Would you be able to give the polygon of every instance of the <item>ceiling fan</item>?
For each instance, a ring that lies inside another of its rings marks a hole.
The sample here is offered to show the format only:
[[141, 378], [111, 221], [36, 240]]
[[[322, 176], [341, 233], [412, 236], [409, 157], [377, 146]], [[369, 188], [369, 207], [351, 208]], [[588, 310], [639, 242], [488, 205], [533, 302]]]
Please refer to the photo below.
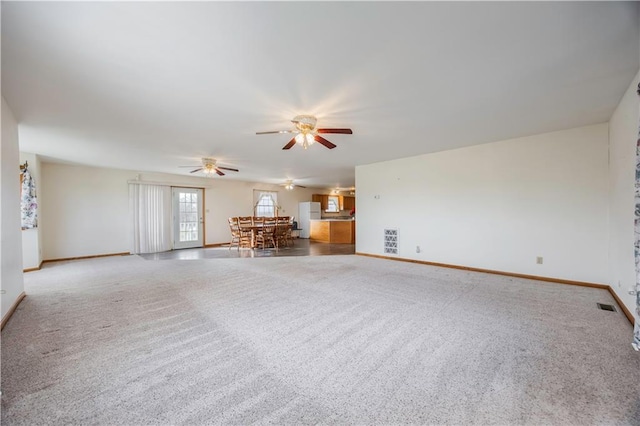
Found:
[[204, 157], [206, 158], [202, 158], [202, 166], [178, 166], [181, 167], [188, 167], [190, 168], [197, 167], [189, 173], [195, 173], [201, 170], [206, 176], [212, 177], [214, 173], [216, 173], [221, 176], [226, 175], [220, 170], [225, 170], [237, 172], [240, 170], [236, 169], [217, 165], [217, 160], [213, 158], [208, 158]]
[[294, 189], [296, 187], [302, 188], [306, 188], [306, 186], [304, 186], [296, 184], [293, 183], [293, 180], [289, 179], [283, 184], [280, 185], [283, 186], [284, 186], [286, 190], [290, 191]]
[[295, 129], [291, 130], [268, 131], [262, 132], [256, 132], [257, 135], [265, 134], [296, 133], [295, 137], [290, 140], [282, 149], [287, 151], [297, 143], [301, 145], [305, 149], [316, 141], [329, 149], [334, 149], [336, 145], [319, 135], [327, 133], [342, 134], [353, 134], [352, 130], [347, 128], [315, 128], [317, 120], [316, 117], [309, 115], [299, 115], [290, 120], [294, 123]]

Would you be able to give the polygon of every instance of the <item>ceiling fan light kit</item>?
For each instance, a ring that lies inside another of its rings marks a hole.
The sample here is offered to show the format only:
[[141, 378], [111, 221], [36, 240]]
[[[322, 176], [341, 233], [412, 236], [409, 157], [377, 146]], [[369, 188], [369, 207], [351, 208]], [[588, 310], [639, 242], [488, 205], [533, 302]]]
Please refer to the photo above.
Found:
[[215, 166], [215, 161], [213, 161], [213, 159], [208, 158], [204, 158], [202, 159], [203, 163], [202, 172], [209, 177], [214, 177], [212, 176], [216, 173]]
[[300, 133], [295, 136], [295, 139], [298, 144], [302, 145], [304, 149], [307, 149], [308, 147], [309, 146], [315, 142], [314, 136], [310, 133]]
[[315, 128], [317, 121], [316, 117], [311, 115], [298, 115], [291, 120], [294, 125], [295, 129], [291, 130], [285, 130], [258, 132], [255, 134], [272, 134], [293, 133], [297, 134], [281, 149], [288, 150], [297, 143], [306, 149], [316, 141], [329, 149], [333, 149], [337, 146], [318, 134], [328, 133], [341, 134], [353, 134], [352, 130], [347, 128], [327, 128], [317, 129]]

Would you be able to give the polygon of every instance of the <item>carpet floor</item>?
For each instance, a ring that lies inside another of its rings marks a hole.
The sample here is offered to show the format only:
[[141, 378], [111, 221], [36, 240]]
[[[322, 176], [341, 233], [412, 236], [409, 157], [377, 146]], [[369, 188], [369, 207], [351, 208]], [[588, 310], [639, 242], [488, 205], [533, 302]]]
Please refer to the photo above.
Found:
[[608, 291], [350, 255], [340, 256], [151, 261], [129, 256], [46, 264], [42, 270], [25, 274], [26, 296], [1, 334], [2, 425], [68, 424], [97, 425], [234, 424], [538, 424], [640, 424], [640, 355], [631, 349], [632, 328], [622, 313], [597, 310], [596, 302], [615, 304]]

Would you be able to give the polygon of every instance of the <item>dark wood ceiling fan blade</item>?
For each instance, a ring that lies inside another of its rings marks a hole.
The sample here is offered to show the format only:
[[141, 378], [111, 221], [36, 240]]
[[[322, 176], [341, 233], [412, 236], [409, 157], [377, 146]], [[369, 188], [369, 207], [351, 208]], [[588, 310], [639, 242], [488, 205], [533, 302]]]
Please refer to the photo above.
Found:
[[220, 169], [231, 171], [239, 172], [239, 170], [237, 169], [227, 167], [219, 166], [217, 167]]
[[270, 131], [256, 132], [257, 135], [268, 134], [277, 134], [292, 133], [295, 131], [291, 130], [280, 130], [278, 131]]
[[308, 187], [300, 185], [294, 185], [300, 188], [305, 188], [305, 189]]
[[294, 146], [296, 142], [295, 138], [293, 138], [281, 149], [286, 150], [287, 150]]
[[220, 170], [220, 169], [216, 167], [215, 170], [218, 175], [223, 176], [226, 174], [224, 173]]
[[337, 128], [333, 129], [329, 128], [324, 128], [326, 129], [317, 129], [318, 134], [319, 133], [323, 133], [344, 134], [353, 134], [352, 130], [347, 128]]
[[196, 169], [191, 171], [190, 173], [194, 173], [199, 171], [203, 169], [202, 168], [198, 168]]
[[320, 136], [316, 135], [314, 137], [315, 140], [329, 149], [332, 149], [336, 147], [336, 145], [324, 138]]

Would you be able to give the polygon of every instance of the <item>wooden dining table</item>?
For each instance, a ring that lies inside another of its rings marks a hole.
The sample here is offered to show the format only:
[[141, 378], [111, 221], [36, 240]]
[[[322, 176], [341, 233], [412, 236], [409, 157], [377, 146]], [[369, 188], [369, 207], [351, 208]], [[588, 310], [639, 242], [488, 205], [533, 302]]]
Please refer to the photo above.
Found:
[[[256, 237], [258, 233], [264, 226], [264, 224], [254, 224], [252, 225], [240, 225], [239, 228], [242, 232], [243, 228], [245, 230], [250, 230], [251, 232], [251, 247], [252, 249], [256, 248]], [[278, 227], [283, 225], [276, 224], [274, 232], [276, 232]], [[289, 228], [292, 228], [292, 224], [285, 225]]]

